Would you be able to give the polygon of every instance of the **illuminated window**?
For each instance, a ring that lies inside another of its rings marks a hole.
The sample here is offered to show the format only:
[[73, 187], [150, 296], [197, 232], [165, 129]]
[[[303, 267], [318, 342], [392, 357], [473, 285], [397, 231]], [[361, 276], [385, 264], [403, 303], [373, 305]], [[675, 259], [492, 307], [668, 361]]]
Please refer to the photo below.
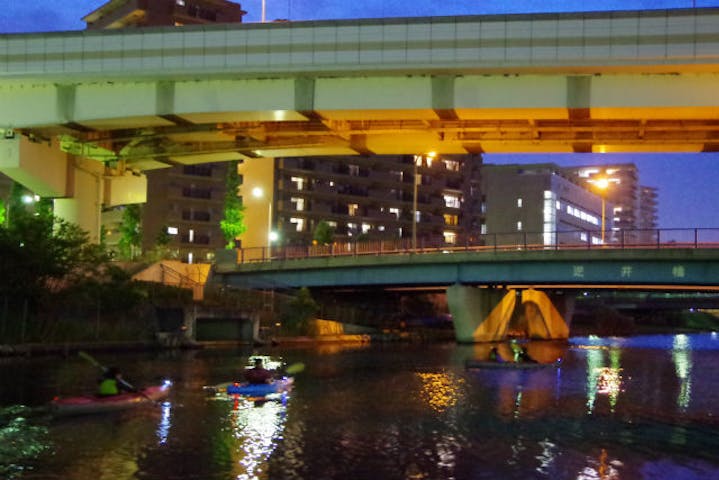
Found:
[[176, 0], [176, 5], [181, 6], [185, 6], [185, 0]]
[[523, 222], [519, 221], [517, 223], [517, 231], [522, 231], [523, 227], [522, 223]]
[[348, 212], [349, 216], [356, 216], [359, 208], [358, 204], [348, 204]]
[[305, 207], [305, 200], [304, 198], [292, 197], [291, 199], [291, 203], [294, 204], [294, 209], [297, 211], [304, 211]]
[[449, 194], [445, 194], [444, 197], [445, 204], [447, 207], [454, 208], [460, 208], [460, 199], [458, 195]]
[[194, 240], [194, 230], [192, 229], [190, 229], [188, 233], [188, 239], [189, 243], [192, 243]]
[[362, 233], [366, 233], [371, 229], [371, 225], [366, 223], [363, 223], [362, 226]]
[[179, 232], [178, 228], [176, 227], [167, 227], [167, 233], [171, 235], [177, 235]]
[[354, 176], [359, 176], [360, 170], [359, 166], [357, 165], [350, 165], [348, 166], [349, 170], [349, 175]]
[[458, 215], [444, 214], [444, 219], [445, 225], [449, 225], [454, 226], [458, 224]]
[[385, 226], [383, 225], [379, 225], [377, 228], [377, 230], [381, 232], [385, 231]]
[[390, 213], [395, 215], [397, 219], [400, 215], [400, 209], [398, 208], [390, 208], [389, 211]]
[[193, 262], [193, 254], [194, 253], [190, 252], [188, 254], [188, 264], [192, 264]]
[[301, 218], [292, 217], [291, 219], [290, 217], [290, 223], [295, 225], [295, 231], [300, 232], [304, 231], [305, 227], [305, 219]]
[[487, 225], [483, 223], [480, 226], [480, 232], [482, 235], [486, 235], [487, 233]]
[[445, 166], [446, 170], [458, 172], [460, 169], [460, 162], [455, 160], [452, 160], [444, 159], [442, 160]]
[[304, 189], [305, 179], [301, 177], [291, 177], [291, 182], [295, 184], [296, 190], [300, 191]]
[[520, 198], [517, 198], [517, 206], [518, 208], [522, 208], [523, 204], [523, 200], [520, 196]]
[[455, 244], [457, 240], [457, 236], [455, 232], [451, 232], [445, 231], [443, 234], [445, 243], [451, 244]]
[[335, 221], [329, 221], [327, 222], [330, 227], [336, 228], [337, 226], [337, 222]]

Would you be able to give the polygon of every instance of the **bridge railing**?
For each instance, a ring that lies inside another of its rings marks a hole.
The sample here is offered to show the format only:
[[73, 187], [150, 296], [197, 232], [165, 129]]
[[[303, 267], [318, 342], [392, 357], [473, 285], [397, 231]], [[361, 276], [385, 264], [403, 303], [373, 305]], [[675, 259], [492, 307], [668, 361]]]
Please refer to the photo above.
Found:
[[447, 243], [441, 238], [419, 238], [413, 247], [411, 239], [394, 239], [351, 241], [336, 242], [324, 245], [278, 245], [238, 249], [237, 263], [266, 262], [270, 261], [343, 256], [415, 254], [443, 252], [447, 253], [464, 251], [485, 252], [499, 251], [625, 249], [719, 248], [719, 228], [673, 228], [671, 229], [642, 229], [611, 231], [605, 232], [603, 243], [601, 231], [583, 230], [540, 232], [520, 232], [485, 234], [464, 238], [461, 242]]

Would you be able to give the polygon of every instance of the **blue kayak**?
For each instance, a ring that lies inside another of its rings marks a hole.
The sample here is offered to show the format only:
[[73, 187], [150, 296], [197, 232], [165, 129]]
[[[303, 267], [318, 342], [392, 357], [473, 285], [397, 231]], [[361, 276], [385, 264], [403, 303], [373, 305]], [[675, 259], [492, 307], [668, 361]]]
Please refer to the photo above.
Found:
[[275, 380], [271, 383], [260, 384], [240, 383], [234, 383], [227, 386], [227, 394], [235, 394], [253, 397], [263, 397], [270, 394], [286, 392], [291, 388], [293, 382], [293, 378], [283, 378]]
[[270, 383], [262, 384], [252, 384], [245, 382], [232, 382], [224, 383], [213, 386], [207, 386], [203, 387], [206, 393], [214, 396], [218, 394], [225, 393], [229, 395], [238, 395], [255, 399], [260, 398], [264, 398], [268, 399], [289, 392], [292, 387], [294, 379], [291, 377], [285, 377], [277, 379]]

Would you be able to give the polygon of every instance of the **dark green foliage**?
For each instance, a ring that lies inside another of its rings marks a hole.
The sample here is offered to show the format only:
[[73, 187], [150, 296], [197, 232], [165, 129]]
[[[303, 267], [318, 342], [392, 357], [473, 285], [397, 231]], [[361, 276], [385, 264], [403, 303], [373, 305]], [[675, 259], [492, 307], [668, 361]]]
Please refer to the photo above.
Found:
[[304, 287], [297, 292], [296, 296], [284, 305], [281, 314], [282, 327], [286, 333], [296, 335], [304, 335], [308, 333], [309, 327], [309, 321], [314, 318], [315, 314], [319, 311], [319, 307], [313, 298], [308, 288]]
[[141, 209], [139, 204], [132, 204], [124, 207], [121, 223], [119, 228], [120, 234], [120, 238], [118, 242], [118, 246], [120, 257], [126, 260], [130, 260], [134, 259], [140, 255], [141, 251], [142, 232], [141, 227]]
[[226, 248], [231, 249], [235, 247], [235, 239], [246, 231], [247, 228], [244, 222], [244, 208], [238, 195], [238, 190], [240, 183], [240, 177], [237, 170], [237, 162], [230, 162], [228, 166], [228, 171], [226, 181], [226, 187], [223, 220], [219, 223], [225, 239], [227, 241]]
[[334, 239], [334, 228], [331, 227], [328, 222], [324, 221], [320, 221], [317, 225], [314, 232], [313, 239], [317, 244], [322, 245], [328, 245], [333, 243]]

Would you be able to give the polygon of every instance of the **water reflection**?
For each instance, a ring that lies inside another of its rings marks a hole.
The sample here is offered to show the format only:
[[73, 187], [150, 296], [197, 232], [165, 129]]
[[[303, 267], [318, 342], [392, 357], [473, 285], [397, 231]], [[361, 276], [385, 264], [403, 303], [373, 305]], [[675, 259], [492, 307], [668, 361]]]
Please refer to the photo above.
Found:
[[685, 411], [689, 406], [691, 398], [691, 391], [692, 379], [691, 375], [692, 371], [691, 341], [688, 336], [683, 334], [674, 336], [672, 351], [672, 359], [674, 364], [676, 375], [680, 382], [679, 389], [677, 396], [677, 405], [681, 411]]
[[459, 399], [461, 390], [460, 388], [464, 381], [463, 379], [451, 374], [445, 372], [441, 373], [423, 373], [419, 372], [416, 374], [422, 381], [421, 395], [435, 411], [441, 412], [455, 405]]
[[160, 408], [160, 412], [161, 412], [157, 430], [158, 442], [161, 445], [166, 443], [168, 438], [171, 425], [171, 409], [172, 405], [170, 402], [166, 401], [161, 404]]
[[28, 465], [51, 446], [49, 441], [47, 428], [36, 424], [29, 418], [33, 413], [32, 409], [24, 406], [11, 406], [0, 410], [0, 478], [9, 480], [20, 476], [26, 470]]
[[[587, 396], [587, 413], [592, 414], [594, 410], [597, 397], [599, 394], [607, 396], [611, 412], [615, 411], [622, 385], [621, 351], [615, 347], [600, 347], [588, 349], [586, 358], [587, 366], [586, 388]], [[609, 366], [606, 365], [605, 353], [609, 353]]]
[[282, 436], [286, 417], [286, 401], [269, 401], [256, 403], [235, 396], [230, 414], [232, 429], [232, 434], [237, 443], [236, 456], [235, 460], [237, 468], [235, 474], [237, 480], [244, 480], [259, 479], [265, 470], [266, 463]]

